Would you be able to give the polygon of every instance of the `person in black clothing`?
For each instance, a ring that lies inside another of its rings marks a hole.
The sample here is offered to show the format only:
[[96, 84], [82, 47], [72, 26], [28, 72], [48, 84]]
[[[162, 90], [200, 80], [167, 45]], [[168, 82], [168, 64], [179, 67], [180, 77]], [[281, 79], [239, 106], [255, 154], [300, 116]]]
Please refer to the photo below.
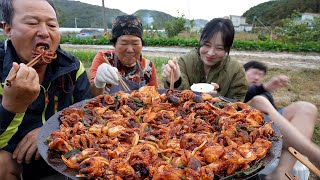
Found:
[[[318, 156], [320, 152], [319, 147], [310, 141], [312, 137], [315, 124], [318, 112], [316, 107], [312, 103], [301, 101], [292, 103], [278, 110], [275, 105], [273, 97], [271, 93], [279, 88], [287, 86], [289, 82], [289, 78], [284, 75], [275, 76], [270, 81], [263, 83], [263, 79], [267, 73], [267, 66], [261, 62], [251, 61], [243, 65], [246, 72], [246, 77], [249, 87], [248, 91], [245, 98], [245, 102], [248, 102], [250, 105], [266, 114], [270, 120], [272, 120], [279, 128], [283, 136], [283, 141], [284, 143], [282, 152], [278, 166], [272, 173], [267, 176], [267, 179], [288, 179], [284, 174], [286, 172], [291, 172], [296, 160], [288, 151], [288, 147], [293, 147], [307, 156], [318, 165], [320, 164], [320, 157]], [[313, 155], [317, 154], [317, 156]]]
[[251, 100], [254, 96], [258, 95], [262, 95], [266, 97], [275, 108], [275, 109], [279, 109], [275, 105], [273, 97], [271, 93], [279, 88], [287, 86], [289, 82], [289, 78], [287, 76], [283, 75], [276, 76], [274, 77], [269, 81], [265, 83], [262, 83], [264, 78], [267, 73], [268, 69], [266, 65], [260, 62], [255, 61], [251, 61], [246, 63], [243, 67], [244, 67], [246, 73], [246, 77], [249, 87], [248, 91], [245, 97], [245, 102], [247, 102]]

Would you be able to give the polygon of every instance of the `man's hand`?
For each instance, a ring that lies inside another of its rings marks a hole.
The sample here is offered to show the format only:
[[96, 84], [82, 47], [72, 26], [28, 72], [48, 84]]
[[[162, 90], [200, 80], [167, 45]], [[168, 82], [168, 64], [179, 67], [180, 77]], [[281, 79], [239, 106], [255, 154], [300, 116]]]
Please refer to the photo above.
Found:
[[168, 64], [164, 65], [163, 68], [162, 76], [165, 81], [170, 82], [171, 73], [171, 69], [173, 69], [174, 75], [174, 82], [175, 82], [180, 78], [181, 74], [177, 59], [176, 58], [175, 56], [172, 61], [171, 59], [170, 61], [169, 59]]
[[269, 92], [272, 92], [282, 87], [284, 87], [288, 85], [289, 83], [289, 78], [287, 76], [283, 75], [279, 75], [279, 76], [274, 77], [269, 81], [268, 82], [263, 84], [264, 89]]
[[40, 155], [37, 149], [37, 139], [40, 129], [41, 128], [37, 128], [31, 131], [21, 140], [13, 153], [13, 159], [17, 159], [16, 160], [19, 164], [24, 162], [28, 164], [29, 164], [34, 156], [36, 160], [40, 159]]
[[13, 63], [13, 66], [9, 73], [7, 78], [11, 76], [12, 74], [16, 73], [16, 77], [15, 79], [11, 81], [11, 87], [5, 86], [4, 89], [2, 103], [3, 107], [7, 110], [14, 113], [20, 113], [25, 112], [28, 107], [38, 96], [40, 91], [39, 78], [38, 74], [37, 73], [34, 68], [28, 67], [22, 63], [19, 66], [17, 63]]

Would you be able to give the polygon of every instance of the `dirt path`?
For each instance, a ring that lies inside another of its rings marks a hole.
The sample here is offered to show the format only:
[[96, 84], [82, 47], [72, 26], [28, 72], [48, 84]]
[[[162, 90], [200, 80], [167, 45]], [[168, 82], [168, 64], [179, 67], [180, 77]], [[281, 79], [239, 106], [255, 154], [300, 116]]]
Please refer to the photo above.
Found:
[[[242, 51], [238, 51], [232, 50], [230, 54], [232, 57], [236, 59], [242, 63], [244, 63], [248, 61], [253, 60], [261, 61], [272, 67], [283, 68], [308, 68], [315, 69], [320, 68], [320, 54], [314, 53], [290, 53], [268, 52], [260, 52]], [[149, 56], [167, 57], [169, 58], [175, 56], [180, 56], [190, 51], [193, 48], [169, 47], [144, 47], [143, 50], [144, 55]], [[62, 48], [69, 49], [88, 50], [97, 51], [101, 51], [107, 49], [113, 49], [113, 46], [107, 45], [81, 45], [61, 44]]]

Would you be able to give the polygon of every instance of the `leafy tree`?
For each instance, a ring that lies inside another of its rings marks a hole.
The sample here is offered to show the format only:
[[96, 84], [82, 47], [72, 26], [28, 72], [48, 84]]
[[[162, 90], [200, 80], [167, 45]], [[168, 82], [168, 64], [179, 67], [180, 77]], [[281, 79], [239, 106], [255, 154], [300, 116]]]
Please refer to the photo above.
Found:
[[291, 15], [294, 15], [294, 12], [302, 13], [307, 12], [312, 12], [319, 13], [320, 11], [320, 1], [318, 0], [270, 0], [272, 1], [265, 2], [251, 8], [242, 15], [248, 18], [247, 19], [248, 23], [252, 23], [253, 17], [255, 16], [259, 18], [264, 24], [276, 25], [280, 24], [282, 19], [289, 18], [291, 18]]
[[165, 24], [165, 31], [168, 37], [173, 37], [177, 35], [181, 32], [186, 29], [186, 19], [184, 15], [183, 14], [179, 17], [175, 17], [173, 21], [171, 22], [167, 21]]
[[61, 9], [62, 8], [57, 7], [56, 9], [57, 9], [58, 20], [59, 24], [61, 24], [65, 23], [67, 18], [65, 14]]
[[320, 40], [320, 18], [314, 18], [313, 22], [305, 21], [299, 21], [295, 20], [295, 14], [294, 14], [290, 17], [294, 17], [292, 18], [287, 18], [281, 21], [282, 27], [283, 28], [280, 28], [276, 29], [277, 36], [280, 41], [288, 43], [294, 43], [315, 42], [319, 42]]

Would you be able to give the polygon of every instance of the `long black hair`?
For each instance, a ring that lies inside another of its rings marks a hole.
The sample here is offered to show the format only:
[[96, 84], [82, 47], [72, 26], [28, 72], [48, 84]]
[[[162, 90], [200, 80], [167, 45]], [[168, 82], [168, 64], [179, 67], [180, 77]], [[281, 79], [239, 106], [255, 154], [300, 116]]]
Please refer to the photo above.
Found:
[[234, 27], [231, 21], [232, 20], [221, 18], [215, 18], [206, 24], [201, 34], [199, 45], [198, 49], [211, 39], [216, 33], [221, 32], [222, 34], [222, 39], [224, 44], [224, 48], [227, 53], [229, 54], [231, 48], [233, 43], [234, 37], [235, 32]]

